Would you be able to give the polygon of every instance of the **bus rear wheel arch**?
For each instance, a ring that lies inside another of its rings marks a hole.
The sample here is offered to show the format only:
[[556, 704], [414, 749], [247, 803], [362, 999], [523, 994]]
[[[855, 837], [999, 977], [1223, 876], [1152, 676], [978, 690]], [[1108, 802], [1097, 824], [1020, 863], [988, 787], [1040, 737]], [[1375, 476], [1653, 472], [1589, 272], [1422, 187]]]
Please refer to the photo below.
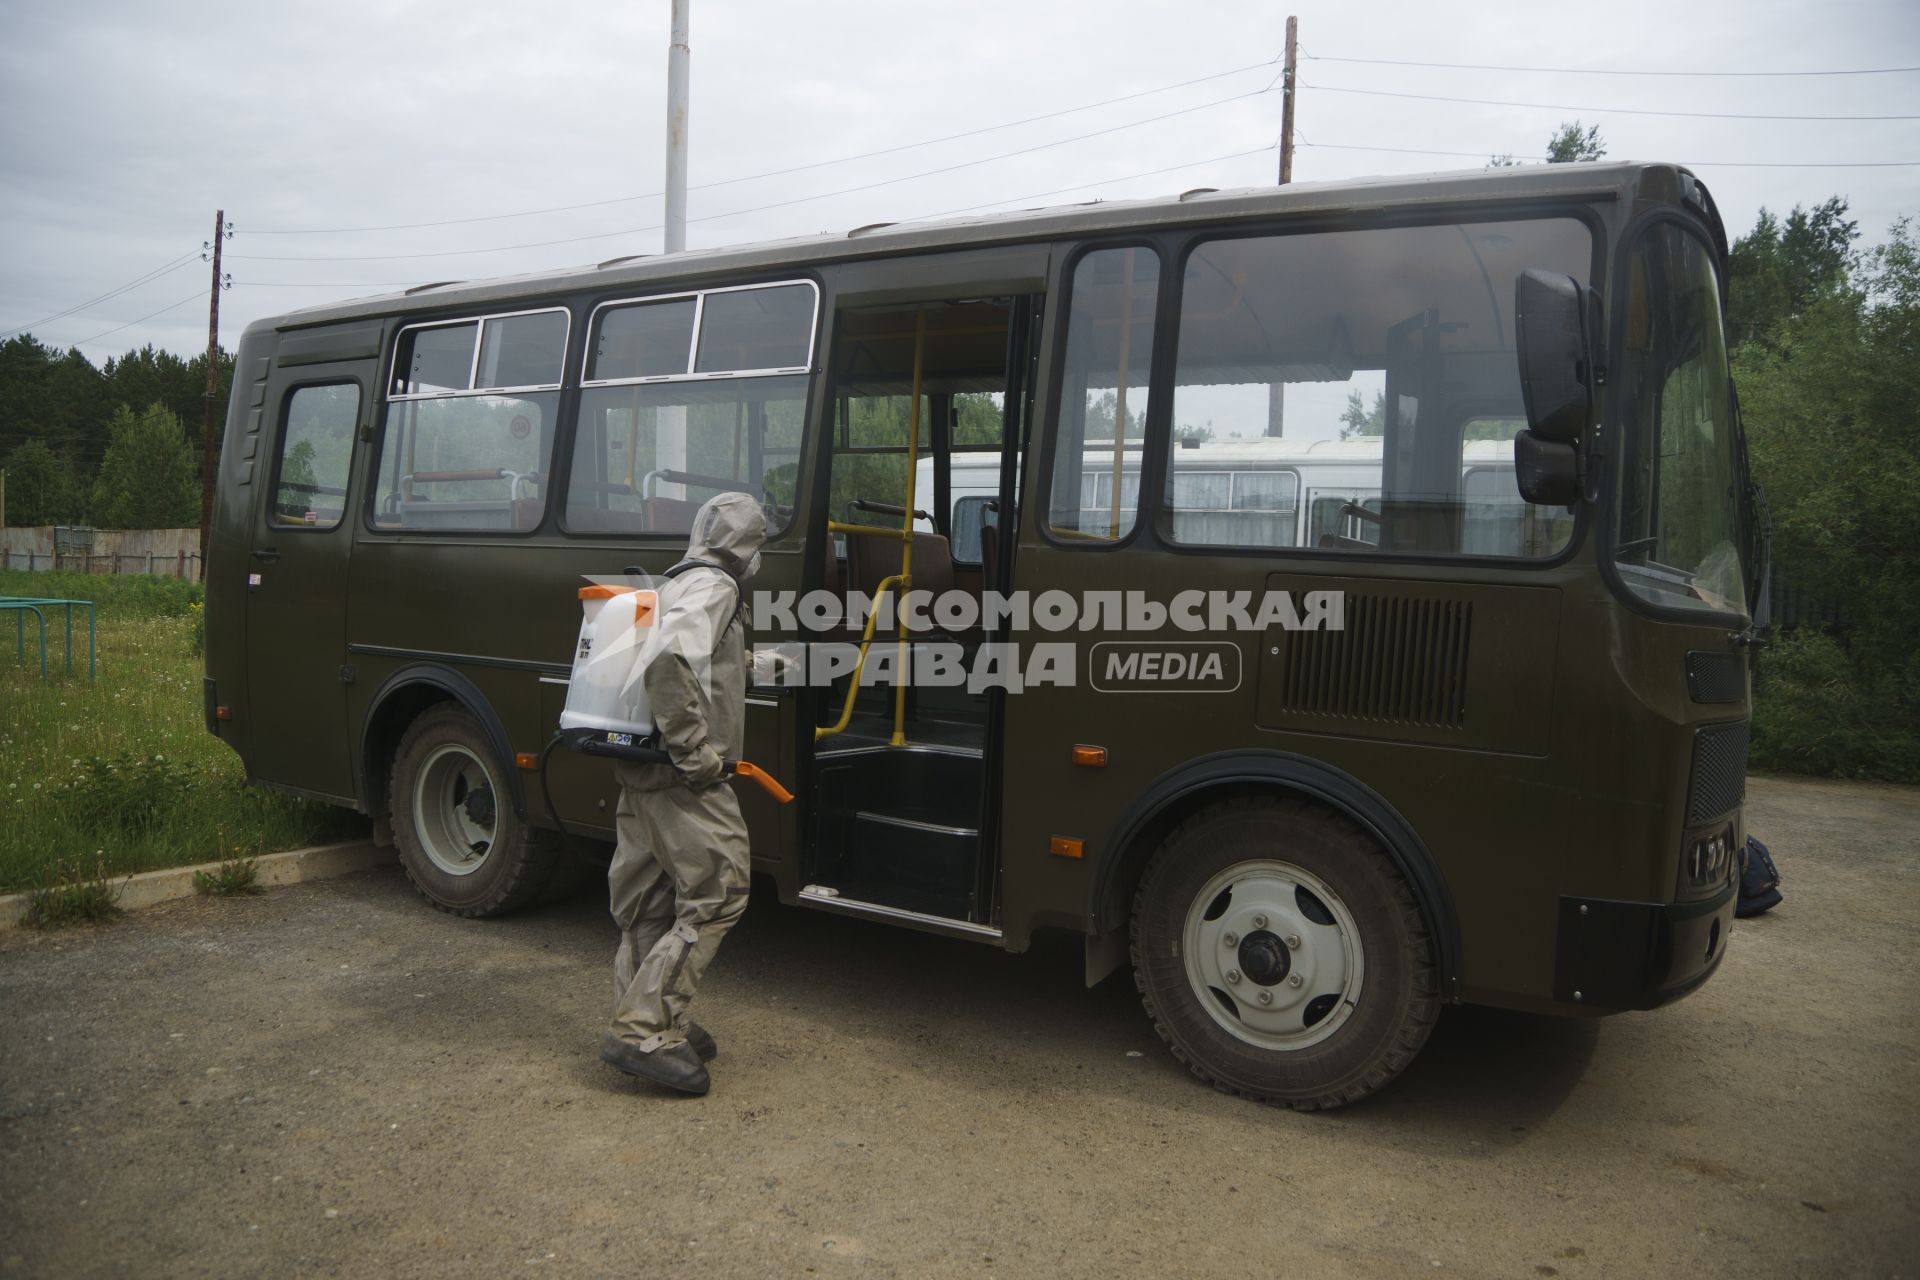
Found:
[[516, 811], [509, 794], [510, 776], [476, 717], [456, 702], [442, 701], [427, 708], [412, 720], [397, 744], [389, 777], [388, 815], [402, 867], [420, 894], [441, 910], [468, 917], [497, 916], [527, 904], [542, 892], [553, 872], [558, 850], [547, 833], [533, 829]]
[[1136, 984], [1155, 1029], [1180, 1061], [1222, 1091], [1307, 1111], [1352, 1104], [1385, 1085], [1410, 1063], [1431, 1032], [1441, 1000], [1436, 950], [1414, 892], [1385, 850], [1362, 828], [1332, 810], [1302, 798], [1242, 797], [1202, 807], [1172, 830], [1153, 853], [1135, 889], [1130, 945]]

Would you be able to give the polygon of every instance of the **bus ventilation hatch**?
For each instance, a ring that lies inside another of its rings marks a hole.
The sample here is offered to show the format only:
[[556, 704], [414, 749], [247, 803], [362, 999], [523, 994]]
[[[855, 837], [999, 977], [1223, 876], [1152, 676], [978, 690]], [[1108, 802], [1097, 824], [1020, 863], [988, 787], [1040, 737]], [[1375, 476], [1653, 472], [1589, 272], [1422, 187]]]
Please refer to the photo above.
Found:
[[1277, 709], [1305, 715], [1361, 719], [1455, 729], [1464, 727], [1473, 605], [1468, 601], [1348, 593], [1346, 597], [1343, 630], [1281, 631]]

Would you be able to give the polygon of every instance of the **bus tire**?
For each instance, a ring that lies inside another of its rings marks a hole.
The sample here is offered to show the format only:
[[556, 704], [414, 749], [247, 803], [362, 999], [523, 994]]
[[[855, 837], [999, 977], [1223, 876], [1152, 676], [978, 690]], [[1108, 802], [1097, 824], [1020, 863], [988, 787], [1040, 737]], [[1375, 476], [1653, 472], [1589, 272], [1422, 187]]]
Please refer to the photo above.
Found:
[[1180, 823], [1152, 856], [1137, 885], [1132, 914], [1132, 957], [1136, 983], [1153, 1026], [1180, 1061], [1219, 1090], [1304, 1111], [1354, 1103], [1387, 1084], [1412, 1061], [1432, 1030], [1440, 1004], [1435, 948], [1414, 892], [1378, 843], [1345, 818], [1305, 799], [1241, 798], [1209, 806]]
[[389, 813], [401, 865], [418, 892], [439, 909], [469, 918], [508, 913], [534, 900], [545, 888], [556, 861], [557, 846], [545, 834], [530, 827], [518, 816], [505, 790], [507, 777], [476, 718], [455, 702], [442, 702], [426, 710], [409, 725], [398, 746], [390, 776]]

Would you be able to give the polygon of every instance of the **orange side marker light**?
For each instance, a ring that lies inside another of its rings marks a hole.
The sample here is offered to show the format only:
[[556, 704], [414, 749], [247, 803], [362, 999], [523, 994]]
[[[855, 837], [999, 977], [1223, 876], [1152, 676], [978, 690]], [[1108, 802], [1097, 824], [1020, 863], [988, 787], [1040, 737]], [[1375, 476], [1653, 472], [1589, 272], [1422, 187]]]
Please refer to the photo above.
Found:
[[1105, 767], [1108, 762], [1107, 749], [1101, 746], [1085, 745], [1075, 745], [1072, 749], [1071, 758], [1075, 765], [1089, 767]]
[[538, 753], [520, 752], [515, 755], [515, 764], [519, 769], [532, 771], [538, 768], [539, 758]]
[[1082, 860], [1084, 856], [1084, 840], [1077, 838], [1055, 836], [1050, 839], [1050, 853], [1055, 856]]
[[217, 706], [215, 710], [215, 716], [216, 720], [229, 721], [233, 719], [233, 713], [231, 708], [227, 706]]

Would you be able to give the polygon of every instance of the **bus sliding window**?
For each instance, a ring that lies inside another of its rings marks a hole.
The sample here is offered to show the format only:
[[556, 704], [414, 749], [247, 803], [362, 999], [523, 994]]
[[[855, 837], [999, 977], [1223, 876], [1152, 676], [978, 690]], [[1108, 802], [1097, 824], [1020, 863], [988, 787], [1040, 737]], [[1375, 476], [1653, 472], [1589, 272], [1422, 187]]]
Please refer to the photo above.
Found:
[[697, 507], [722, 491], [746, 492], [766, 504], [769, 536], [777, 536], [791, 519], [805, 416], [807, 380], [806, 376], [721, 378], [710, 381], [598, 386], [583, 391], [573, 445], [564, 521], [568, 532], [661, 534], [685, 538]]
[[399, 334], [389, 383], [372, 522], [379, 529], [525, 533], [539, 527], [545, 513], [550, 460], [570, 315], [557, 308], [411, 326]]

